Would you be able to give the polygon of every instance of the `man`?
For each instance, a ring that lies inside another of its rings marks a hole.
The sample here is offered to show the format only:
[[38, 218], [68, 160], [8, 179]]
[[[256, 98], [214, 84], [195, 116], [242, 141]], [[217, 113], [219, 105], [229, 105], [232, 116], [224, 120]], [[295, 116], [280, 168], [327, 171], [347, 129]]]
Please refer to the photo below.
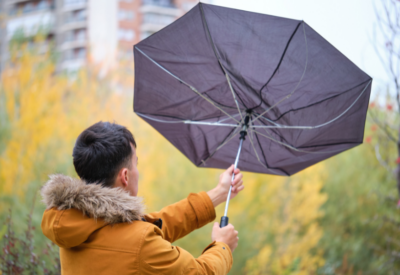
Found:
[[[137, 195], [139, 174], [137, 167], [136, 143], [131, 133], [123, 126], [106, 122], [100, 122], [91, 126], [80, 134], [73, 150], [73, 163], [80, 180], [61, 175], [53, 175], [40, 191], [47, 207], [42, 220], [43, 234], [60, 247], [61, 268], [64, 275], [91, 274], [227, 274], [232, 266], [232, 251], [236, 248], [238, 241], [237, 232], [231, 224], [221, 229], [215, 222], [212, 232], [212, 243], [206, 247], [200, 257], [196, 258], [181, 248], [170, 244], [215, 219], [215, 206], [224, 201], [232, 183], [232, 198], [244, 188], [240, 171], [232, 166], [221, 175], [218, 185], [212, 190], [189, 195], [187, 199], [166, 207], [159, 212], [144, 215], [141, 200]], [[235, 173], [235, 181], [231, 183], [231, 173]]]

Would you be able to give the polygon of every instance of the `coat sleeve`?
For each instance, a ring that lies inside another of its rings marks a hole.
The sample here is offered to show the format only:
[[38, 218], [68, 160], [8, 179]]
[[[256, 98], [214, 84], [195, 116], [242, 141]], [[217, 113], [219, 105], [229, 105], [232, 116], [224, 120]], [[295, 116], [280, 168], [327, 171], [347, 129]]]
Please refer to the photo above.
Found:
[[211, 200], [206, 192], [201, 192], [197, 194], [192, 193], [185, 199], [164, 208], [160, 211], [146, 215], [146, 219], [162, 219], [162, 230], [164, 234], [164, 239], [172, 243], [185, 236], [194, 230], [199, 228], [214, 220], [216, 216], [215, 209]]
[[200, 257], [194, 258], [190, 253], [179, 247], [170, 245], [171, 243], [163, 239], [161, 230], [153, 225], [150, 224], [145, 233], [140, 251], [139, 259], [140, 269], [140, 274], [203, 274], [222, 275], [228, 273], [232, 266], [233, 260], [231, 251], [227, 245], [221, 242], [214, 242], [205, 249]]

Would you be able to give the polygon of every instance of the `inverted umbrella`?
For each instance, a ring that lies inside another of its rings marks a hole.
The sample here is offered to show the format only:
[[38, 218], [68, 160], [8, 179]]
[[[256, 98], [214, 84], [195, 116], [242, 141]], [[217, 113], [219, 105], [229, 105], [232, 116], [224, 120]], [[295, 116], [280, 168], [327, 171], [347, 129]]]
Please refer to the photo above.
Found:
[[[240, 169], [244, 171], [290, 176], [314, 164], [362, 143], [372, 79], [303, 21], [295, 20], [199, 3], [181, 18], [134, 46], [135, 68], [134, 111], [165, 137], [198, 167], [227, 168], [235, 158], [235, 169], [241, 156]], [[224, 216], [221, 220], [221, 227], [228, 223], [227, 213], [231, 191], [229, 191]]]

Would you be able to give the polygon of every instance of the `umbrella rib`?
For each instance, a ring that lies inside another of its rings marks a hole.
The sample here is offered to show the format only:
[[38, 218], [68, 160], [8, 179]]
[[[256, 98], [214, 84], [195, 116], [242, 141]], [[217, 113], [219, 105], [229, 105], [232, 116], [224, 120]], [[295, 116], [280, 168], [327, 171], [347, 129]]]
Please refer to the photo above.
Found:
[[[277, 121], [287, 114], [291, 112], [292, 112], [307, 108], [323, 102], [333, 98], [335, 98], [344, 94], [348, 92], [353, 90], [358, 87], [361, 86], [366, 83], [370, 80], [370, 78], [366, 80], [340, 93], [329, 97], [319, 101], [315, 102], [312, 103], [306, 106], [301, 107], [293, 109], [291, 109], [283, 113], [278, 117], [272, 120], [262, 116], [260, 118], [267, 120], [267, 121], [276, 125], [279, 125], [275, 122]], [[252, 112], [258, 115], [260, 115], [256, 112], [254, 111]]]
[[[261, 133], [255, 130], [251, 129], [249, 130], [251, 131], [269, 139], [279, 144], [291, 149], [295, 151], [307, 153], [312, 154], [320, 154], [333, 153], [342, 151], [342, 149], [340, 150], [335, 150], [320, 152], [313, 152], [299, 149], [293, 146], [283, 142], [277, 140], [272, 137], [267, 133], [267, 135]], [[267, 131], [266, 128], [265, 131]]]
[[[366, 85], [360, 94], [350, 106], [343, 112], [336, 117], [329, 121], [318, 125], [312, 126], [294, 126], [277, 124], [276, 126], [259, 125], [255, 125], [252, 127], [257, 128], [262, 128], [266, 129], [271, 128], [292, 129], [314, 129], [322, 127], [327, 125], [337, 120], [341, 117], [353, 107], [354, 105], [360, 98], [364, 93], [372, 81], [372, 78]], [[259, 118], [260, 116], [256, 117]]]
[[[231, 130], [231, 132], [226, 136], [222, 142], [205, 160], [201, 160], [204, 166], [206, 162], [207, 161], [220, 149], [235, 136], [238, 134], [237, 130], [241, 128], [239, 126], [236, 128]], [[239, 124], [240, 126], [244, 122], [244, 118], [246, 117], [243, 117]], [[232, 135], [230, 138], [229, 135]]]
[[[278, 70], [282, 62], [288, 48], [291, 42], [299, 27], [301, 23], [302, 23], [305, 23], [302, 21], [300, 22], [299, 22], [294, 31], [290, 37], [283, 52], [278, 64], [271, 76], [265, 84], [261, 87], [260, 92], [260, 104], [254, 107], [253, 108], [253, 109], [258, 107], [261, 106], [263, 100], [262, 99], [262, 91], [269, 83]], [[304, 24], [303, 25], [303, 29], [304, 28]]]
[[[154, 118], [144, 114], [137, 112], [136, 113], [140, 116], [157, 122], [164, 123], [180, 123], [189, 124], [204, 125], [217, 126], [234, 127], [238, 127], [238, 124], [234, 124], [220, 123], [230, 118], [226, 118], [220, 121], [214, 122], [197, 121], [187, 120], [179, 120], [171, 121]], [[239, 115], [237, 114], [233, 115], [235, 116]]]
[[[255, 146], [253, 142], [253, 133], [254, 132], [250, 131], [250, 135], [249, 133], [250, 139], [249, 137], [250, 142], [255, 154], [257, 159], [259, 163], [270, 171], [274, 173], [275, 173], [274, 171], [261, 161], [256, 150]], [[250, 128], [252, 124], [252, 123], [250, 120]], [[260, 149], [262, 150], [261, 147]], [[251, 127], [250, 129], [251, 130]], [[265, 159], [265, 156], [264, 157]]]
[[219, 107], [211, 100], [204, 96], [199, 92], [198, 92], [196, 88], [195, 88], [178, 77], [176, 76], [161, 65], [150, 57], [137, 47], [135, 47], [138, 51], [160, 68], [170, 75], [176, 79], [181, 83], [185, 84], [187, 86], [198, 95], [214, 106], [216, 108], [230, 117], [237, 122], [240, 122], [234, 118], [228, 113]]
[[[280, 126], [280, 124], [275, 122], [275, 121], [269, 119], [265, 117], [261, 116], [260, 118], [264, 119], [273, 124], [277, 126]], [[259, 115], [257, 112], [253, 111], [254, 114]]]
[[185, 124], [203, 125], [216, 126], [233, 127], [238, 127], [238, 124], [231, 124], [212, 122], [205, 122], [189, 121], [184, 121]]
[[[226, 118], [225, 118], [221, 120], [217, 121], [218, 122], [222, 122], [227, 120], [231, 118], [228, 117]], [[239, 114], [236, 114], [231, 116], [235, 116], [234, 117], [238, 115]], [[243, 117], [242, 116], [241, 121], [243, 121]]]
[[182, 120], [170, 121], [165, 120], [157, 119], [141, 113], [137, 112], [135, 113], [142, 117], [158, 122], [165, 123], [185, 123], [186, 120]]
[[[217, 59], [219, 64], [223, 71], [227, 80], [228, 84], [234, 100], [239, 113], [241, 116], [243, 119], [239, 105], [236, 98], [235, 93], [231, 84], [229, 75], [227, 72], [227, 71], [222, 64], [222, 63], [216, 49], [215, 44], [212, 38], [211, 34], [209, 30], [207, 21], [205, 17], [203, 7], [201, 2], [200, 4], [200, 8], [202, 16], [204, 22], [206, 27], [207, 33], [211, 42], [212, 47], [215, 55]], [[244, 105], [243, 101], [242, 104]]]
[[239, 113], [241, 117], [242, 118], [243, 118], [239, 105], [236, 98], [235, 94], [233, 90], [233, 88], [230, 81], [229, 75], [226, 73], [225, 75], [230, 89], [233, 96], [233, 98], [235, 102]]
[[261, 117], [265, 114], [269, 112], [270, 110], [274, 108], [283, 101], [291, 97], [295, 91], [296, 91], [303, 79], [308, 65], [308, 55], [309, 57], [308, 48], [307, 37], [305, 32], [304, 21], [302, 25], [303, 27], [303, 32], [305, 41], [306, 51], [306, 60], [305, 65], [302, 76], [296, 86], [290, 94], [282, 98], [277, 102], [270, 107], [255, 118], [254, 121], [258, 120]]
[[[266, 168], [269, 168], [263, 163], [262, 163], [260, 159], [253, 143], [253, 133], [254, 132], [250, 131], [250, 142], [252, 146], [257, 159], [260, 163], [261, 164]], [[252, 125], [251, 121], [250, 120], [250, 125]]]
[[[204, 160], [201, 160], [201, 164], [202, 162], [205, 167], [206, 162], [220, 149], [236, 136], [239, 132], [236, 130], [240, 129], [240, 127], [236, 127], [238, 128], [232, 129], [232, 130], [220, 145]], [[230, 137], [228, 136], [231, 135]]]

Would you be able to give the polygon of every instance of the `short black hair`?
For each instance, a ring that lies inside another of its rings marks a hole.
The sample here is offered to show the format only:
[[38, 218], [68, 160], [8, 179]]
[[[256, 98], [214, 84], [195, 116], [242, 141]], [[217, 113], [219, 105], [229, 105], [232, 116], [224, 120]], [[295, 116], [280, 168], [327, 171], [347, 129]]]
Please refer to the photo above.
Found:
[[92, 183], [101, 184], [106, 187], [112, 187], [118, 172], [121, 168], [126, 167], [129, 169], [133, 152], [130, 144], [132, 143], [136, 149], [136, 144], [133, 135], [126, 127], [113, 123], [100, 121], [83, 131], [77, 138], [73, 151], [73, 163], [78, 176], [87, 183]]

